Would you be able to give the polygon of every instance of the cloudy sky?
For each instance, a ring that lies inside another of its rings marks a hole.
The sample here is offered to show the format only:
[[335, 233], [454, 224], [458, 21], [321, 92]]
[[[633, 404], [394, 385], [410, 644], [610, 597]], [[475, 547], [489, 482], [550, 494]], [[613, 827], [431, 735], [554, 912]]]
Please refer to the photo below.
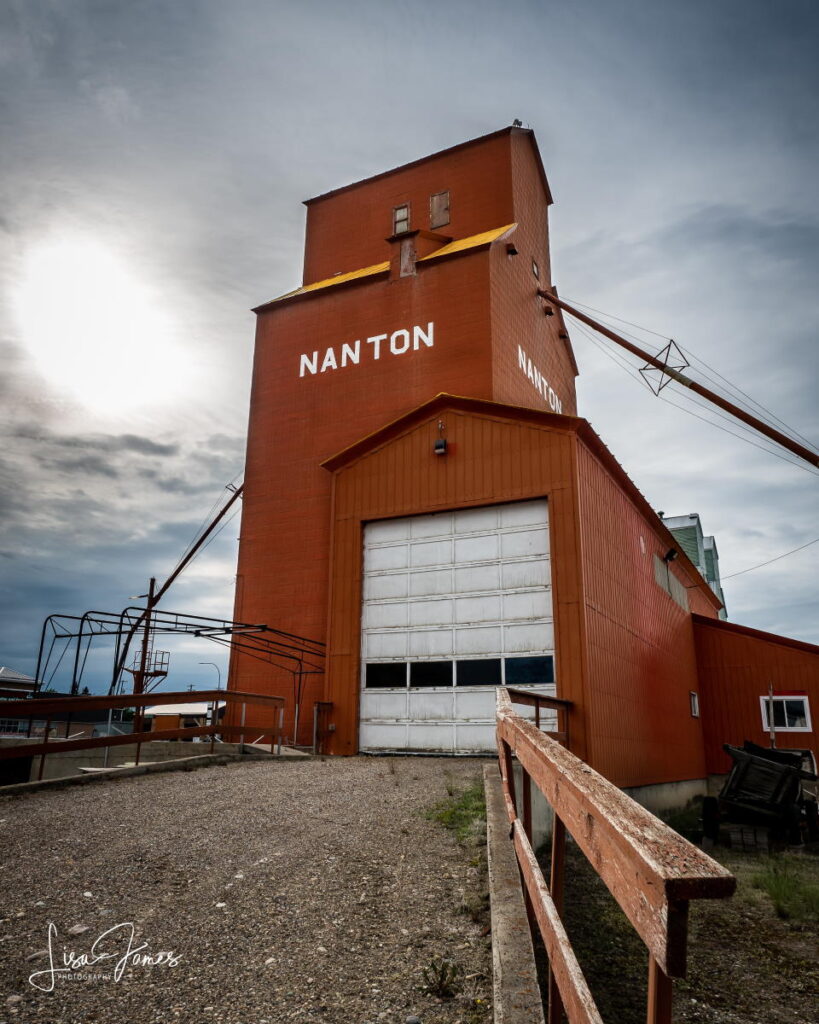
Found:
[[[0, 622], [0, 663], [33, 673], [40, 625], [47, 613], [123, 608], [152, 573], [164, 579], [213, 505], [242, 470], [254, 322], [249, 308], [300, 283], [304, 217], [300, 200], [520, 120], [535, 129], [555, 199], [552, 215], [553, 275], [562, 295], [673, 337], [808, 438], [818, 443], [816, 270], [819, 253], [819, 61], [819, 9], [813, 0], [571, 1], [399, 0], [303, 0], [7, 0], [0, 8], [0, 417], [0, 558], [3, 610]], [[580, 367], [580, 407], [655, 507], [673, 515], [698, 511], [718, 544], [725, 583], [730, 618], [819, 643], [818, 544], [752, 573], [742, 571], [809, 542], [818, 536], [816, 474], [767, 453], [658, 400], [578, 331], [572, 333]], [[230, 617], [239, 519], [235, 519], [175, 587], [167, 607]], [[212, 681], [221, 650], [181, 648], [173, 685]]]

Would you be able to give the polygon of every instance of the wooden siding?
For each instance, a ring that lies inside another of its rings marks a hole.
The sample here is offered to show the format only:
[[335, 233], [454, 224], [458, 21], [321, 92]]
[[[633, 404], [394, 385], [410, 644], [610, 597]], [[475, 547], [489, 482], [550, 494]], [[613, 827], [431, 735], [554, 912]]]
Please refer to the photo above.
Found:
[[721, 749], [724, 743], [741, 746], [746, 738], [767, 747], [770, 735], [763, 729], [759, 697], [767, 695], [769, 685], [781, 693], [802, 692], [808, 697], [813, 728], [813, 732], [777, 732], [777, 746], [783, 748], [807, 748], [819, 756], [817, 721], [819, 714], [819, 647], [728, 623], [703, 619], [697, 616], [693, 623], [700, 686], [700, 704], [704, 730], [708, 773], [723, 774], [730, 770], [732, 759]]
[[[705, 763], [701, 724], [690, 712], [689, 692], [698, 690], [691, 616], [657, 583], [654, 572], [654, 555], [661, 557], [669, 550], [669, 535], [657, 516], [645, 514], [582, 441], [577, 449], [581, 557], [587, 631], [588, 685], [586, 700], [589, 738], [588, 759], [599, 772], [622, 787], [705, 777]], [[686, 590], [691, 608], [714, 616], [713, 599], [692, 567], [679, 560], [668, 568]]]
[[[558, 691], [562, 696], [582, 701], [582, 605], [577, 568], [575, 489], [572, 484], [572, 432], [452, 409], [442, 411], [334, 473], [333, 546], [331, 565], [327, 699], [334, 703], [332, 753], [354, 753], [357, 748], [362, 562], [362, 523], [370, 520], [542, 497], [548, 498], [549, 510]], [[436, 457], [432, 451], [441, 418], [450, 450], [445, 457]], [[584, 749], [585, 739], [581, 716], [572, 730], [577, 749]]]

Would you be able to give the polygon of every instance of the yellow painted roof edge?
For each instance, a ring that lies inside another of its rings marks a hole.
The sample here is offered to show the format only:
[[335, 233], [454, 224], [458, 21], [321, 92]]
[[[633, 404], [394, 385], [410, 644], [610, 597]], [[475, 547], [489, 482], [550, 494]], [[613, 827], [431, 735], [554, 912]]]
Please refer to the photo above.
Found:
[[501, 227], [461, 239], [455, 240], [419, 259], [418, 262], [430, 260], [474, 248], [495, 241], [509, 231], [517, 227], [517, 223], [512, 223]]
[[[264, 304], [269, 305], [276, 302], [357, 279], [386, 272], [391, 264], [387, 261], [305, 285], [277, 297]], [[421, 262], [464, 251], [495, 241], [506, 233], [517, 227], [517, 222], [451, 242], [418, 260]]]

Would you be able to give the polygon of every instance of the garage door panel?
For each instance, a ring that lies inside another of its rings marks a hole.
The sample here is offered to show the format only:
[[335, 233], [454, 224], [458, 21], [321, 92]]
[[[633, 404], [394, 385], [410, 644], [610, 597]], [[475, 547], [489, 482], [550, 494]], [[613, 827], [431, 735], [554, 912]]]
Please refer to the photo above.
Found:
[[494, 723], [486, 724], [467, 724], [457, 723], [455, 727], [455, 745], [458, 752], [463, 753], [482, 753], [495, 750], [495, 728]]
[[459, 538], [455, 540], [455, 564], [461, 564], [471, 562], [489, 561], [499, 558], [499, 540], [497, 534]]
[[529, 624], [506, 625], [503, 627], [504, 637], [504, 653], [517, 653], [553, 650], [553, 627], [551, 623], [533, 623]]
[[454, 525], [456, 534], [462, 534], [494, 530], [498, 529], [499, 515], [498, 507], [482, 507], [470, 509], [460, 510], [454, 514]]
[[375, 575], [365, 577], [363, 591], [364, 602], [377, 601], [395, 598], [407, 598], [409, 590], [409, 577], [407, 573], [394, 573]]
[[496, 699], [496, 687], [486, 687], [485, 689], [478, 691], [456, 689], [455, 698], [455, 717], [459, 720], [470, 720], [491, 721], [494, 727]]
[[409, 603], [410, 626], [436, 626], [452, 624], [453, 618], [453, 602], [449, 599], [441, 599], [437, 600], [422, 600]]
[[408, 714], [410, 719], [421, 721], [437, 720], [452, 722], [454, 713], [454, 696], [452, 692], [439, 692], [409, 691]]
[[454, 653], [460, 655], [494, 654], [501, 650], [501, 627], [491, 627], [455, 628], [455, 644]]
[[452, 552], [452, 540], [447, 539], [443, 540], [419, 541], [411, 543], [410, 562], [411, 567], [426, 566], [436, 566], [444, 563], [451, 562]]
[[[503, 673], [509, 673], [526, 686], [534, 674], [550, 679], [551, 662], [530, 661], [553, 653], [553, 636], [547, 502], [538, 500], [511, 505], [475, 508], [365, 525], [362, 624], [362, 680], [360, 742], [362, 750], [400, 749], [449, 752], [494, 752], [495, 689]], [[403, 677], [411, 683], [405, 690], [393, 688]], [[373, 688], [368, 692], [364, 682], [369, 678]], [[392, 671], [399, 664], [407, 673]]]
[[548, 560], [536, 561], [526, 561], [506, 562], [501, 565], [501, 583], [504, 590], [524, 588], [539, 586], [550, 586], [550, 564]]
[[379, 547], [374, 547], [370, 550], [368, 560], [368, 567], [371, 572], [376, 572], [380, 570], [399, 569], [408, 567], [408, 544], [399, 544], [397, 545], [387, 545]]
[[365, 690], [362, 695], [361, 712], [363, 718], [372, 719], [385, 719], [406, 720], [408, 716], [408, 691], [397, 692], [386, 692], [374, 690]]
[[505, 622], [512, 620], [544, 619], [551, 616], [552, 612], [551, 603], [551, 595], [543, 590], [533, 590], [520, 593], [503, 595], [503, 608], [502, 617]]
[[431, 629], [414, 631], [409, 634], [409, 656], [415, 658], [426, 658], [434, 656], [450, 656], [452, 649], [452, 629]]
[[456, 567], [454, 571], [454, 589], [456, 593], [463, 594], [473, 592], [483, 592], [501, 589], [501, 565], [496, 563], [477, 566]]
[[547, 529], [536, 529], [522, 530], [517, 532], [505, 533], [501, 535], [501, 551], [503, 559], [518, 557], [529, 557], [537, 555], [547, 555], [549, 551], [548, 535]]
[[535, 500], [504, 505], [499, 507], [501, 528], [505, 529], [527, 525], [544, 526], [547, 522], [547, 509], [546, 502], [542, 500]]
[[450, 537], [453, 531], [452, 526], [453, 518], [451, 513], [441, 513], [432, 515], [414, 517], [409, 522], [409, 534], [410, 538], [436, 537]]
[[500, 595], [494, 594], [489, 594], [478, 597], [457, 599], [455, 603], [455, 622], [462, 623], [497, 622], [502, 619], [502, 603]]
[[365, 660], [405, 658], [407, 654], [408, 639], [406, 631], [391, 633], [368, 632], [365, 636], [364, 652]]
[[375, 545], [405, 539], [409, 536], [407, 519], [380, 520], [366, 525], [368, 545]]
[[397, 602], [372, 602], [365, 605], [362, 614], [362, 623], [365, 629], [374, 629], [392, 627], [406, 627], [408, 623], [408, 607], [405, 601]]
[[452, 591], [452, 569], [438, 569], [412, 573], [410, 577], [410, 597], [441, 595], [449, 595]]
[[359, 741], [362, 749], [369, 750], [400, 750], [408, 748], [408, 724], [396, 724], [366, 723], [362, 722]]
[[439, 723], [423, 722], [409, 726], [407, 741], [407, 750], [439, 751], [445, 753], [455, 753], [454, 729], [452, 723]]

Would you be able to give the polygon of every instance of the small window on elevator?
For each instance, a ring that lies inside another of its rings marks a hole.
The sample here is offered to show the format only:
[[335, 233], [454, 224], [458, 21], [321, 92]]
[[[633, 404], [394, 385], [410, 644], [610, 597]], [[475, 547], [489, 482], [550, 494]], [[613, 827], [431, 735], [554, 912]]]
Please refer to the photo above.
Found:
[[445, 191], [434, 194], [430, 197], [430, 225], [431, 229], [442, 227], [449, 224], [450, 220], [450, 195], [449, 191]]
[[532, 272], [536, 279], [539, 279], [540, 276], [538, 263], [532, 258]]
[[393, 234], [396, 235], [408, 231], [410, 222], [410, 210], [409, 203], [393, 208]]

